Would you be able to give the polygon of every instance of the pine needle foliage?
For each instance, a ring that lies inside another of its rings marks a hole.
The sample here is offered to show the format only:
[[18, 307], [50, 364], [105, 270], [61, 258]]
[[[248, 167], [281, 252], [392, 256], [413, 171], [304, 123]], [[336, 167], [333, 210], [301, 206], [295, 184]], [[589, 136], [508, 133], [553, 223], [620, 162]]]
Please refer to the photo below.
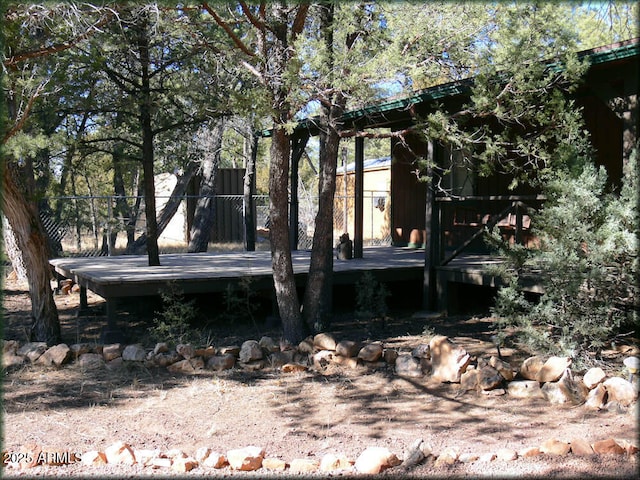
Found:
[[[637, 281], [640, 272], [638, 256], [639, 232], [637, 163], [635, 153], [625, 169], [624, 182], [619, 195], [607, 191], [606, 172], [587, 163], [577, 174], [559, 170], [546, 186], [547, 200], [543, 209], [533, 218], [534, 234], [539, 238], [540, 246], [524, 255], [521, 249], [511, 249], [502, 244], [502, 252], [508, 260], [503, 273], [507, 285], [498, 292], [494, 313], [498, 316], [500, 327], [516, 327], [521, 340], [532, 349], [584, 359], [587, 352], [598, 353], [619, 335], [633, 330], [637, 324], [640, 307], [640, 291]], [[527, 298], [520, 288], [527, 277], [540, 279], [544, 292], [537, 302]], [[501, 243], [495, 231], [491, 238], [495, 245]]]

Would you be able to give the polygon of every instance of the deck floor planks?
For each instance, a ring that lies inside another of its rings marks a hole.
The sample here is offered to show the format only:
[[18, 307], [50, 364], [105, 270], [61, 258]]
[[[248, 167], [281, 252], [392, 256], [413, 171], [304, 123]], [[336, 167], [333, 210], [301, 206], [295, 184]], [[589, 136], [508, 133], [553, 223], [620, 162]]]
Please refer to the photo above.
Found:
[[[177, 284], [187, 293], [218, 291], [226, 289], [230, 282], [238, 282], [241, 278], [250, 277], [259, 283], [272, 282], [271, 258], [268, 251], [244, 252], [183, 254], [164, 254], [160, 256], [161, 266], [149, 267], [146, 255], [128, 255], [109, 257], [60, 258], [49, 261], [59, 275], [73, 280], [81, 286], [105, 298], [116, 297], [154, 295], [169, 282]], [[383, 279], [420, 278], [424, 267], [424, 250], [389, 247], [372, 247], [364, 249], [363, 258], [346, 261], [334, 259], [334, 282], [339, 283], [348, 283], [366, 271], [377, 270]], [[309, 268], [310, 251], [293, 251], [292, 256], [294, 272], [298, 281], [305, 280]]]

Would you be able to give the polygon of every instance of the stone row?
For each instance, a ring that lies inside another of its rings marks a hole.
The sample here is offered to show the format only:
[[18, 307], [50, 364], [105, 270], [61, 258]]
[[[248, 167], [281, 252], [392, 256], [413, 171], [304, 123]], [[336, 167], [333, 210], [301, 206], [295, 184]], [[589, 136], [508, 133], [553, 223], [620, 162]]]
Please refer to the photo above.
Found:
[[518, 368], [495, 356], [473, 358], [461, 347], [447, 337], [438, 335], [408, 351], [385, 348], [381, 342], [363, 343], [347, 340], [337, 341], [330, 333], [320, 333], [306, 339], [295, 346], [264, 336], [258, 341], [249, 339], [238, 346], [196, 348], [190, 344], [179, 344], [172, 350], [167, 343], [157, 343], [153, 349], [146, 349], [140, 344], [122, 345], [60, 344], [48, 348], [44, 342], [32, 342], [21, 345], [15, 340], [3, 341], [3, 366], [7, 368], [29, 362], [39, 365], [58, 367], [76, 360], [82, 368], [118, 368], [126, 362], [138, 362], [150, 367], [164, 367], [175, 374], [194, 374], [204, 370], [220, 371], [235, 368], [254, 370], [276, 368], [285, 373], [312, 370], [323, 372], [336, 367], [371, 370], [387, 368], [404, 377], [428, 377], [440, 382], [458, 384], [461, 392], [475, 391], [487, 395], [509, 395], [516, 398], [544, 398], [552, 403], [582, 405], [594, 409], [624, 409], [635, 403], [638, 397], [638, 382], [616, 376], [610, 377], [600, 368], [591, 368], [581, 377], [574, 375], [571, 370], [572, 360], [568, 357], [552, 357], [533, 356], [525, 359]]
[[27, 445], [10, 455], [3, 451], [3, 467], [17, 469], [33, 468], [39, 465], [58, 466], [79, 463], [85, 466], [97, 467], [109, 464], [122, 465], [137, 465], [154, 469], [170, 469], [183, 473], [199, 468], [228, 469], [240, 471], [253, 471], [262, 469], [270, 471], [287, 471], [291, 473], [311, 473], [316, 472], [377, 474], [393, 467], [409, 468], [431, 460], [435, 467], [460, 463], [509, 461], [546, 454], [560, 456], [571, 454], [581, 456], [603, 454], [635, 455], [638, 451], [637, 445], [627, 440], [610, 438], [590, 443], [582, 438], [575, 438], [568, 442], [551, 437], [541, 445], [527, 448], [518, 451], [506, 448], [483, 454], [460, 453], [456, 447], [444, 448], [437, 456], [428, 444], [419, 439], [403, 454], [402, 459], [385, 447], [369, 446], [354, 460], [342, 454], [326, 454], [319, 459], [311, 458], [297, 458], [288, 462], [277, 457], [267, 455], [265, 448], [254, 446], [229, 450], [225, 454], [206, 447], [201, 447], [192, 456], [179, 449], [163, 451], [159, 449], [152, 450], [136, 449], [121, 440], [101, 451], [95, 450], [79, 453], [63, 450], [43, 448], [37, 445]]

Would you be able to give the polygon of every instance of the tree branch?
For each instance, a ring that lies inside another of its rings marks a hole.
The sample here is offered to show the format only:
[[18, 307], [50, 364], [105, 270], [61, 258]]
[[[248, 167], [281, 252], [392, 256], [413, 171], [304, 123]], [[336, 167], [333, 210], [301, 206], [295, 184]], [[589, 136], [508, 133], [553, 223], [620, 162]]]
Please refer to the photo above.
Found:
[[113, 11], [109, 11], [109, 13], [100, 21], [89, 27], [87, 31], [82, 34], [77, 36], [70, 40], [60, 43], [30, 51], [24, 52], [14, 55], [3, 61], [3, 65], [6, 67], [15, 67], [16, 64], [31, 58], [36, 58], [61, 52], [72, 48], [79, 43], [99, 31], [100, 27], [104, 26], [114, 15]]
[[30, 111], [35, 103], [36, 100], [40, 95], [45, 86], [48, 82], [48, 80], [45, 82], [40, 84], [36, 90], [30, 98], [22, 114], [15, 124], [5, 135], [1, 144], [5, 144], [9, 139], [22, 130], [29, 116]]
[[207, 2], [203, 2], [203, 8], [212, 16], [215, 21], [227, 34], [234, 43], [242, 52], [251, 57], [255, 56], [255, 53], [250, 50], [238, 36], [234, 33], [232, 28], [209, 6]]
[[309, 7], [309, 3], [302, 3], [299, 7], [294, 20], [292, 27], [292, 41], [294, 41], [297, 37], [303, 30], [307, 14]]

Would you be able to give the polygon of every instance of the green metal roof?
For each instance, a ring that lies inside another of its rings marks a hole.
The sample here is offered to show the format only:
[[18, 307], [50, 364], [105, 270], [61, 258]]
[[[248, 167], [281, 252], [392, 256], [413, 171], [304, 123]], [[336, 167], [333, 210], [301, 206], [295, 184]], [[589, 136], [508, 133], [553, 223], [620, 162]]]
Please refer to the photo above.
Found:
[[[457, 81], [432, 87], [414, 95], [348, 112], [343, 115], [342, 119], [346, 121], [374, 114], [382, 113], [393, 110], [404, 109], [412, 105], [422, 103], [426, 101], [432, 101], [468, 92], [473, 80], [471, 79]], [[577, 53], [579, 57], [589, 59], [591, 65], [601, 64], [640, 55], [640, 46], [639, 39], [637, 38], [624, 43], [620, 46], [605, 50], [601, 47]]]
[[[473, 82], [473, 77], [461, 80], [447, 83], [428, 88], [412, 95], [346, 112], [342, 115], [341, 120], [346, 123], [352, 123], [357, 120], [379, 115], [383, 115], [390, 112], [401, 112], [415, 105], [431, 102], [468, 93]], [[588, 58], [591, 65], [597, 65], [625, 59], [640, 55], [640, 38], [634, 38], [611, 46], [599, 47], [577, 53], [580, 58]], [[313, 130], [316, 126], [317, 118], [307, 118], [299, 122], [295, 130]], [[262, 131], [262, 136], [271, 136], [271, 130]]]

